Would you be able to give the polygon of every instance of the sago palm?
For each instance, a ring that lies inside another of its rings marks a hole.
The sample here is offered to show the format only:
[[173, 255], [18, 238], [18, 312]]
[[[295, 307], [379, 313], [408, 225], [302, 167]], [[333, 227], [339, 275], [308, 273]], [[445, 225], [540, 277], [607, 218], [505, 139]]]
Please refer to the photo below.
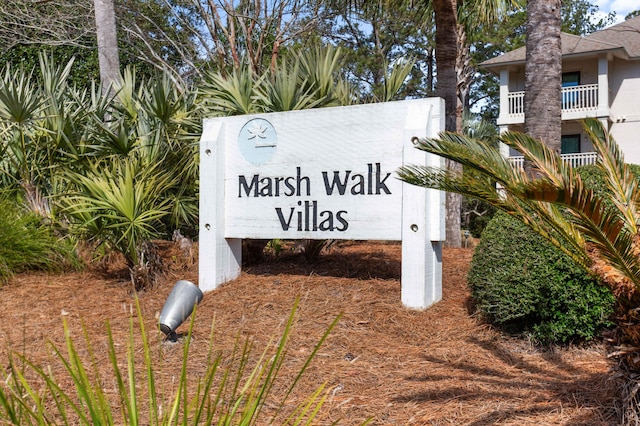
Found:
[[563, 161], [561, 157], [541, 142], [519, 133], [507, 133], [500, 136], [500, 141], [522, 153], [537, 172], [532, 178], [521, 169], [514, 167], [493, 144], [451, 133], [443, 133], [439, 139], [414, 140], [416, 148], [459, 162], [468, 169], [469, 173], [455, 174], [440, 169], [406, 165], [399, 172], [400, 179], [413, 184], [459, 193], [481, 199], [518, 218], [556, 245], [585, 267], [591, 267], [595, 260], [605, 261], [618, 273], [616, 282], [612, 284], [610, 274], [603, 278], [617, 288], [622, 285], [627, 289], [626, 294], [633, 295], [640, 290], [640, 264], [635, 253], [634, 237], [637, 233], [637, 225], [640, 214], [638, 210], [638, 182], [625, 163], [616, 143], [605, 131], [597, 120], [591, 119], [585, 121], [585, 130], [589, 135], [598, 154], [597, 167], [603, 171], [609, 191], [606, 195], [596, 194], [585, 187], [577, 171]]
[[607, 133], [598, 120], [588, 118], [583, 125], [598, 155], [597, 166], [602, 172], [608, 190], [605, 194], [596, 193], [586, 187], [578, 172], [566, 163], [543, 143], [523, 134], [507, 133], [500, 136], [500, 141], [523, 154], [535, 172], [532, 176], [512, 165], [493, 144], [451, 133], [442, 133], [439, 138], [414, 140], [415, 148], [461, 163], [465, 168], [465, 173], [453, 173], [442, 169], [417, 166], [405, 166], [399, 170], [399, 177], [406, 182], [420, 186], [459, 193], [483, 200], [519, 219], [600, 278], [615, 293], [621, 309], [618, 323], [628, 344], [627, 351], [640, 351], [640, 334], [632, 331], [640, 324], [640, 317], [636, 318], [636, 309], [640, 303], [640, 237], [637, 232], [640, 221], [640, 198], [639, 181], [631, 172], [613, 138]]

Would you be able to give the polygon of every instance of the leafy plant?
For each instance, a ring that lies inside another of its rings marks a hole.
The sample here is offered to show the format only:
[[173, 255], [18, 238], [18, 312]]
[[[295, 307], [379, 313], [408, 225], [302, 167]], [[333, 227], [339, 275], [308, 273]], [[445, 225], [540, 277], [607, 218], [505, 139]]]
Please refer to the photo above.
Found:
[[226, 75], [220, 72], [210, 72], [205, 76], [201, 85], [201, 90], [205, 100], [205, 105], [210, 111], [216, 115], [238, 115], [262, 112], [258, 102], [256, 88], [260, 83], [256, 81], [252, 72], [249, 67], [239, 70], [233, 70], [230, 75]]
[[[63, 388], [61, 378], [30, 361], [27, 356], [13, 354], [0, 383], [0, 421], [14, 424], [60, 424], [103, 425], [126, 424], [174, 425], [181, 424], [253, 425], [258, 424], [307, 425], [315, 423], [327, 395], [322, 384], [304, 400], [291, 409], [285, 407], [285, 402], [316, 355], [320, 347], [339, 320], [340, 315], [331, 323], [298, 373], [291, 381], [279, 402], [271, 400], [272, 391], [285, 379], [278, 374], [286, 358], [286, 349], [293, 327], [298, 305], [296, 301], [281, 336], [268, 345], [256, 360], [251, 356], [253, 348], [249, 340], [239, 341], [231, 358], [238, 361], [229, 364], [220, 354], [214, 354], [214, 327], [212, 327], [206, 372], [198, 378], [188, 374], [189, 351], [195, 315], [191, 319], [189, 331], [183, 340], [183, 357], [176, 390], [170, 396], [158, 391], [156, 363], [153, 352], [153, 344], [147, 334], [139, 305], [137, 311], [139, 335], [134, 332], [134, 317], [130, 321], [130, 336], [124, 365], [119, 359], [112, 333], [107, 322], [108, 350], [116, 392], [115, 396], [105, 391], [93, 357], [93, 349], [90, 338], [85, 330], [85, 339], [90, 361], [83, 360], [65, 321], [66, 354], [53, 344], [52, 349], [56, 359], [62, 363], [67, 380], [71, 381], [73, 389]], [[136, 365], [135, 341], [138, 337], [142, 342], [142, 366]], [[142, 388], [143, 381], [147, 390], [145, 397], [137, 390]], [[142, 412], [142, 406], [148, 406], [148, 411]], [[265, 410], [267, 405], [272, 409], [269, 414]]]
[[84, 237], [105, 245], [123, 254], [131, 271], [132, 281], [136, 289], [142, 289], [152, 284], [153, 279], [160, 265], [155, 264], [152, 249], [149, 244], [150, 240], [161, 236], [162, 219], [170, 213], [170, 202], [161, 195], [174, 185], [172, 176], [155, 167], [147, 165], [135, 159], [115, 160], [102, 169], [93, 169], [87, 174], [71, 173], [68, 178], [77, 185], [78, 191], [67, 196], [61, 201], [65, 207], [65, 213], [74, 219], [79, 233]]
[[612, 325], [609, 319], [613, 313], [614, 298], [610, 291], [571, 259], [523, 224], [503, 213], [497, 213], [485, 229], [481, 240], [474, 253], [468, 281], [476, 307], [489, 321], [511, 332], [530, 334], [535, 341], [542, 343], [564, 343], [576, 340], [592, 340], [604, 327]]
[[38, 270], [59, 271], [68, 266], [78, 266], [74, 253], [74, 248], [72, 243], [55, 235], [51, 228], [42, 224], [39, 217], [32, 213], [20, 208], [16, 202], [4, 196], [0, 196], [0, 210], [4, 214], [0, 223], [0, 284], [15, 273], [36, 269]]
[[596, 165], [602, 175], [607, 191], [596, 192], [586, 187], [577, 170], [564, 163], [559, 154], [551, 150], [542, 142], [520, 133], [507, 133], [500, 136], [500, 141], [523, 154], [534, 172], [530, 176], [523, 170], [514, 168], [496, 147], [482, 141], [449, 133], [442, 133], [439, 138], [414, 140], [417, 148], [461, 163], [474, 173], [457, 174], [437, 169], [414, 166], [403, 167], [399, 172], [401, 179], [412, 184], [460, 193], [484, 200], [522, 222], [577, 262], [582, 267], [598, 276], [612, 291], [616, 298], [617, 354], [630, 371], [640, 370], [640, 336], [637, 332], [640, 321], [640, 269], [638, 229], [640, 222], [640, 182], [624, 159], [619, 147], [597, 119], [586, 119], [583, 126], [599, 156]]
[[[528, 176], [525, 171], [514, 167], [492, 144], [451, 133], [442, 133], [440, 139], [415, 140], [416, 148], [462, 163], [471, 173], [457, 174], [434, 168], [415, 166], [404, 167], [399, 171], [400, 179], [417, 185], [455, 192], [481, 199], [520, 220], [572, 258], [585, 269], [596, 267], [594, 271], [611, 287], [618, 300], [628, 307], [636, 305], [640, 287], [640, 265], [634, 240], [640, 221], [640, 188], [639, 182], [625, 163], [615, 141], [607, 134], [598, 120], [587, 119], [584, 126], [599, 156], [597, 166], [602, 172], [608, 191], [599, 195], [586, 187], [579, 173], [541, 142], [520, 133], [507, 133], [500, 136], [500, 141], [521, 152], [532, 165], [534, 176]], [[596, 268], [605, 263], [611, 274]], [[606, 208], [607, 204], [613, 205], [614, 209]]]

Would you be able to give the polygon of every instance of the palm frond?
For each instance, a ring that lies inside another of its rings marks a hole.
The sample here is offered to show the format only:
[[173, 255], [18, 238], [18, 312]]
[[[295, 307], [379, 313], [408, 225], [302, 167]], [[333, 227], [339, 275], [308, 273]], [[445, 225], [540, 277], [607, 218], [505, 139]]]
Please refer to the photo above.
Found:
[[43, 54], [39, 54], [39, 60], [43, 89], [51, 96], [63, 97], [66, 93], [67, 87], [67, 80], [71, 73], [75, 58], [71, 58], [63, 68], [57, 65], [53, 56], [47, 56]]
[[317, 99], [322, 101], [321, 106], [336, 105], [341, 105], [335, 93], [335, 75], [341, 63], [341, 50], [332, 46], [322, 48], [317, 48], [302, 52], [297, 58], [299, 61], [301, 69], [301, 74], [304, 80], [305, 91], [309, 88], [309, 93], [313, 93]]
[[490, 179], [504, 186], [510, 183], [522, 181], [526, 179], [524, 172], [513, 167], [509, 161], [499, 151], [495, 146], [490, 143], [449, 132], [443, 132], [436, 138], [413, 139], [414, 146], [419, 149], [459, 163], [486, 176]]
[[607, 186], [613, 194], [611, 198], [617, 209], [624, 217], [630, 232], [634, 234], [638, 232], [637, 226], [640, 221], [640, 191], [639, 187], [640, 183], [625, 163], [623, 155], [616, 142], [605, 130], [599, 120], [591, 118], [583, 121], [583, 128], [589, 136], [595, 150], [598, 154], [598, 160], [596, 164], [604, 173]]
[[477, 23], [488, 24], [498, 22], [508, 12], [512, 10], [521, 9], [525, 7], [525, 2], [522, 0], [472, 0], [463, 2], [458, 8], [458, 21], [469, 26], [479, 25]]
[[424, 187], [457, 193], [482, 200], [518, 219], [524, 223], [564, 252], [579, 264], [587, 268], [590, 261], [584, 249], [584, 242], [580, 234], [572, 223], [553, 205], [520, 198], [521, 190], [516, 186], [496, 186], [495, 181], [483, 173], [460, 173], [444, 169], [421, 166], [404, 166], [397, 172], [400, 179], [408, 183]]
[[290, 64], [285, 63], [278, 66], [269, 78], [264, 78], [258, 92], [262, 103], [267, 111], [274, 112], [308, 109], [316, 107], [322, 104], [326, 100], [317, 96], [314, 89], [306, 83], [302, 76], [299, 58]]
[[32, 76], [32, 72], [28, 74], [22, 69], [16, 71], [7, 66], [4, 76], [0, 81], [0, 118], [8, 122], [23, 126], [32, 121], [38, 118], [44, 102], [41, 96], [37, 93], [37, 89], [31, 82]]
[[[601, 258], [640, 289], [640, 264], [637, 260], [637, 248], [634, 242], [637, 223], [634, 203], [637, 189], [636, 179], [630, 173], [627, 166], [621, 164], [622, 158], [615, 145], [602, 129], [592, 125], [590, 135], [600, 140], [594, 142], [603, 154], [600, 167], [605, 169], [612, 192], [605, 195], [597, 194], [585, 187], [578, 173], [541, 142], [521, 133], [509, 133], [501, 135], [500, 140], [509, 146], [521, 152], [537, 171], [535, 177], [529, 177], [522, 171], [516, 171], [494, 146], [467, 137], [449, 133], [442, 133], [439, 139], [423, 139], [415, 143], [417, 148], [463, 164], [467, 169], [466, 174], [454, 174], [435, 169], [406, 166], [400, 169], [399, 176], [404, 181], [425, 187], [460, 193], [481, 199], [519, 219], [587, 268], [591, 261], [587, 247], [587, 242], [597, 249]], [[615, 199], [615, 209], [607, 208], [604, 197]], [[499, 189], [490, 187], [494, 181], [499, 185]], [[633, 211], [628, 211], [631, 204]]]
[[175, 184], [170, 175], [162, 172], [156, 167], [145, 165], [133, 159], [123, 160], [113, 161], [110, 168], [94, 169], [92, 173], [84, 174], [70, 173], [69, 178], [78, 185], [79, 191], [66, 197], [63, 201], [67, 213], [78, 221], [87, 233], [95, 231], [101, 234], [91, 236], [100, 240], [106, 240], [126, 257], [131, 265], [138, 264], [142, 242], [161, 236], [161, 219], [170, 214], [170, 202], [161, 195]]
[[256, 88], [257, 84], [253, 74], [248, 66], [239, 70], [233, 70], [230, 75], [226, 76], [219, 72], [211, 72], [206, 75], [202, 85], [202, 93], [205, 99], [205, 104], [214, 114], [226, 116], [233, 115], [239, 115], [260, 112], [257, 100]]
[[415, 64], [415, 60], [412, 58], [405, 58], [404, 60], [398, 61], [391, 66], [384, 66], [385, 72], [383, 86], [380, 95], [378, 97], [379, 102], [388, 102], [394, 100], [400, 91]]
[[633, 241], [634, 233], [630, 231], [617, 212], [606, 209], [602, 200], [595, 196], [593, 192], [581, 186], [579, 181], [574, 182], [575, 186], [568, 186], [564, 188], [556, 188], [548, 182], [540, 181], [531, 182], [523, 194], [529, 199], [562, 205], [575, 217], [574, 222], [580, 233], [600, 251], [601, 255], [639, 287], [640, 287], [640, 266], [637, 261]]
[[500, 135], [499, 140], [503, 143], [519, 152], [524, 156], [525, 160], [530, 162], [532, 167], [538, 174], [560, 186], [565, 179], [568, 172], [567, 167], [558, 153], [552, 150], [546, 145], [525, 134], [516, 132], [507, 132]]

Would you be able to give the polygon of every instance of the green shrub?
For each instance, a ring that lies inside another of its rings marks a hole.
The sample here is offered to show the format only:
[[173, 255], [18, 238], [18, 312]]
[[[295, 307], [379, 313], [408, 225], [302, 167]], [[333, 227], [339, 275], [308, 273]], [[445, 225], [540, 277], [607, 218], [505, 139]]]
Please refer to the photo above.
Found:
[[34, 214], [22, 211], [15, 202], [9, 199], [0, 197], [0, 210], [2, 214], [0, 221], [0, 283], [5, 282], [12, 274], [32, 270], [60, 271], [69, 265], [75, 264], [74, 252], [73, 247], [68, 241], [61, 241], [50, 228], [41, 224], [40, 218]]
[[[593, 190], [596, 195], [603, 195], [610, 191], [609, 190], [606, 185], [603, 171], [594, 165], [589, 165], [587, 166], [583, 166], [577, 169], [582, 180], [587, 188]], [[633, 175], [637, 177], [640, 176], [640, 165], [629, 164], [629, 167]], [[603, 196], [602, 200], [606, 206], [615, 210], [613, 202], [610, 197]]]
[[518, 221], [501, 212], [496, 214], [486, 228], [473, 256], [468, 282], [478, 310], [492, 323], [510, 332], [527, 334], [540, 343], [555, 343], [579, 340], [589, 340], [595, 337], [601, 329], [611, 324], [608, 319], [613, 312], [614, 298], [611, 292], [566, 255]]

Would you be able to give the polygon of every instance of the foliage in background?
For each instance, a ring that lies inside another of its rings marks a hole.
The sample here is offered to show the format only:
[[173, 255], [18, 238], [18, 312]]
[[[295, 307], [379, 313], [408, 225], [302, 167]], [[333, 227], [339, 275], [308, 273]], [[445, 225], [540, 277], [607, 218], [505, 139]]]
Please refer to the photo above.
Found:
[[[108, 342], [107, 347], [112, 369], [108, 378], [102, 377], [92, 355], [95, 350], [85, 330], [86, 351], [78, 349], [65, 321], [66, 355], [63, 349], [51, 345], [54, 358], [64, 366], [65, 377], [54, 376], [49, 369], [32, 363], [27, 355], [13, 353], [3, 371], [0, 386], [0, 421], [9, 424], [50, 424], [113, 425], [118, 424], [181, 425], [252, 425], [256, 424], [307, 425], [315, 424], [327, 395], [322, 384], [309, 396], [293, 407], [284, 406], [292, 391], [315, 357], [320, 347], [339, 320], [340, 315], [331, 323], [295, 377], [284, 383], [279, 371], [286, 359], [287, 345], [294, 326], [298, 304], [297, 300], [280, 337], [275, 339], [256, 358], [251, 341], [238, 339], [230, 363], [215, 351], [213, 326], [209, 343], [209, 352], [205, 372], [195, 377], [189, 373], [189, 350], [195, 315], [192, 316], [189, 332], [183, 339], [182, 364], [173, 390], [164, 391], [157, 384], [159, 373], [156, 357], [162, 357], [162, 342], [149, 340], [139, 305], [137, 318], [139, 334], [134, 331], [134, 317], [130, 322], [130, 336], [126, 352], [126, 361], [121, 360], [108, 323], [107, 328]], [[105, 392], [103, 381], [108, 379], [116, 387], [115, 395]], [[276, 386], [286, 389], [280, 400], [274, 400], [272, 395]], [[141, 355], [134, 345], [139, 339], [142, 343]], [[64, 388], [59, 383], [72, 383], [72, 389]]]
[[14, 274], [30, 270], [61, 271], [70, 267], [78, 267], [74, 254], [74, 246], [70, 241], [56, 236], [50, 226], [43, 225], [37, 215], [27, 212], [14, 200], [0, 193], [0, 210], [2, 214], [2, 220], [0, 220], [0, 285]]
[[[76, 64], [71, 75], [71, 82], [82, 88], [90, 86], [92, 81], [99, 81], [99, 73], [94, 3], [90, 1], [66, 0], [30, 1], [18, 0], [3, 0], [0, 4], [0, 64], [22, 64], [29, 70], [38, 67], [38, 57], [43, 54], [53, 57], [56, 63], [65, 63], [75, 58]], [[121, 68], [134, 67], [148, 79], [157, 71], [167, 68], [184, 71], [185, 61], [180, 53], [187, 52], [197, 57], [195, 45], [190, 36], [172, 21], [170, 8], [164, 1], [123, 0], [114, 2], [118, 24], [118, 39]]]
[[393, 100], [404, 85], [413, 65], [413, 61], [409, 60], [386, 67], [380, 88], [373, 93], [364, 95], [345, 78], [342, 72], [344, 58], [342, 49], [329, 47], [313, 49], [301, 52], [281, 61], [275, 68], [257, 76], [249, 67], [237, 69], [230, 73], [210, 72], [204, 78], [200, 86], [200, 93], [206, 113], [216, 116], [227, 116], [243, 114], [277, 112], [335, 106], [342, 106], [366, 102], [381, 102]]
[[427, 13], [416, 3], [410, 5], [399, 2], [361, 2], [358, 8], [348, 2], [331, 1], [326, 4], [331, 13], [316, 27], [317, 39], [306, 39], [299, 42], [303, 49], [308, 49], [310, 44], [326, 41], [344, 51], [344, 61], [345, 77], [364, 97], [375, 96], [381, 92], [389, 64], [401, 63], [409, 57], [418, 59], [412, 62], [406, 83], [397, 94], [399, 99], [433, 96], [435, 88], [435, 44], [434, 37], [435, 25], [433, 21], [432, 13]]
[[122, 251], [132, 268], [148, 268], [141, 255], [151, 239], [166, 237], [179, 228], [192, 236], [197, 223], [198, 141], [201, 123], [195, 92], [190, 88], [176, 85], [166, 73], [151, 79], [141, 79], [133, 69], [125, 71], [122, 83], [114, 97], [104, 94], [99, 86], [80, 89], [68, 84], [74, 61], [60, 67], [52, 58], [40, 56], [40, 68], [32, 71], [7, 66], [0, 79], [0, 183], [5, 190], [17, 191], [31, 211], [54, 224], [59, 232], [73, 234]]
[[[511, 12], [499, 22], [494, 25], [477, 24], [479, 34], [474, 38], [471, 51], [474, 65], [523, 46], [525, 42], [525, 26], [527, 17], [525, 10]], [[613, 14], [602, 15], [599, 11], [599, 7], [588, 0], [563, 0], [562, 5], [562, 32], [578, 35], [585, 35], [604, 28], [615, 22]], [[480, 70], [474, 77], [471, 92], [471, 106], [478, 105], [474, 110], [480, 109], [479, 114], [485, 119], [495, 122], [499, 112], [499, 80], [497, 76], [484, 70]]]
[[603, 286], [583, 268], [523, 224], [503, 213], [497, 213], [484, 231], [482, 238], [474, 253], [468, 281], [476, 307], [490, 322], [510, 332], [529, 334], [534, 341], [542, 343], [564, 343], [573, 341], [590, 340], [597, 336], [603, 327], [611, 325], [610, 317], [613, 313], [614, 298], [610, 290]]

